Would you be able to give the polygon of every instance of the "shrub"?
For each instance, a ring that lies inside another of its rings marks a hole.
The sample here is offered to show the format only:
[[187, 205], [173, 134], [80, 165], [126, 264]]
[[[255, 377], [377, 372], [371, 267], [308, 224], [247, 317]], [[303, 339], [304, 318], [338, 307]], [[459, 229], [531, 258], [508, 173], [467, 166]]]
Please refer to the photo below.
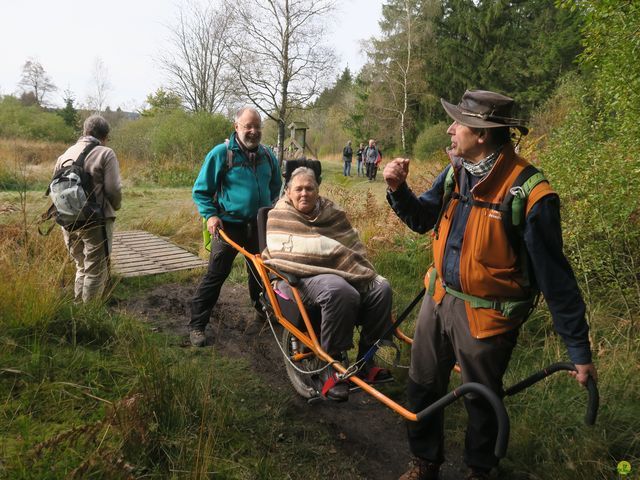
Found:
[[114, 149], [124, 155], [148, 160], [157, 157], [177, 159], [185, 158], [195, 160], [199, 163], [209, 150], [224, 140], [232, 130], [231, 122], [220, 115], [212, 115], [204, 113], [197, 113], [193, 114], [180, 110], [174, 110], [169, 112], [122, 123], [112, 133], [113, 140], [112, 144]]
[[441, 122], [427, 127], [418, 135], [413, 150], [414, 156], [419, 159], [427, 159], [436, 151], [444, 149], [449, 143], [449, 137], [446, 132], [448, 127], [447, 123]]
[[36, 140], [46, 140], [56, 142], [70, 142], [74, 140], [76, 135], [73, 128], [65, 124], [64, 120], [58, 115], [54, 113], [45, 111], [40, 107], [36, 105], [28, 106], [23, 106], [17, 98], [10, 96], [6, 96], [0, 100], [0, 137], [17, 138], [22, 138]]
[[550, 135], [545, 149], [540, 152], [541, 163], [553, 186], [561, 195], [565, 248], [575, 269], [589, 303], [604, 301], [629, 317], [640, 308], [640, 285], [637, 275], [637, 260], [640, 256], [640, 231], [638, 218], [640, 211], [637, 200], [640, 196], [640, 187], [632, 178], [639, 170], [640, 145], [630, 130], [615, 127], [617, 120], [609, 117], [602, 120], [592, 105], [589, 84], [572, 77], [562, 85], [548, 105], [556, 105], [566, 113], [562, 122]]
[[[190, 113], [180, 110], [173, 110], [152, 116], [146, 116], [139, 119], [123, 123], [114, 128], [111, 145], [117, 153], [124, 175], [135, 183], [148, 182], [162, 186], [187, 186], [193, 183], [205, 155], [216, 145], [222, 142], [232, 130], [232, 124], [220, 115], [212, 115], [204, 113]], [[135, 163], [128, 159], [135, 159]]]

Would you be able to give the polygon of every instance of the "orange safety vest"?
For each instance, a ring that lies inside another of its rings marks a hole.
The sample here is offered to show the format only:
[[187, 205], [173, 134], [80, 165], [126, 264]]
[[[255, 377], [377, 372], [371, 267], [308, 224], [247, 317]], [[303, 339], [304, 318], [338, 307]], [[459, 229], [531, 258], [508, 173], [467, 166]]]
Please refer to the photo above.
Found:
[[[526, 280], [521, 269], [520, 252], [515, 252], [509, 241], [501, 215], [510, 214], [473, 203], [465, 229], [459, 265], [462, 293], [483, 299], [498, 301], [526, 300], [532, 294], [525, 286]], [[472, 189], [471, 196], [475, 201], [491, 204], [501, 204], [520, 173], [530, 164], [515, 153], [511, 145], [506, 145], [489, 173]], [[524, 320], [523, 316], [512, 318], [506, 316], [498, 309], [472, 307], [471, 302], [465, 300], [466, 311], [472, 337], [485, 338], [511, 330], [519, 326]], [[459, 199], [454, 197], [450, 200], [441, 217], [437, 236], [432, 239], [435, 273], [431, 268], [425, 277], [425, 284], [429, 290], [430, 276], [436, 273], [439, 279], [443, 278], [442, 267], [446, 245], [453, 218]], [[546, 180], [533, 187], [528, 197], [525, 214], [543, 197], [555, 194]], [[433, 296], [436, 303], [440, 304], [447, 290], [441, 281], [436, 281]], [[460, 193], [457, 175], [455, 175], [455, 192]]]

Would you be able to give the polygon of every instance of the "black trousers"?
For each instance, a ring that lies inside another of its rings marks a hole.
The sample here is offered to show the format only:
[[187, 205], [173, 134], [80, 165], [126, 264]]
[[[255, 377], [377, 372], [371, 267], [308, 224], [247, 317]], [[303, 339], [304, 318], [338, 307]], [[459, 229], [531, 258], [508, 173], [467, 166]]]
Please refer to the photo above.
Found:
[[[487, 338], [477, 339], [471, 336], [464, 304], [462, 300], [447, 294], [440, 305], [436, 305], [431, 296], [425, 296], [417, 321], [411, 353], [412, 357], [407, 391], [410, 411], [417, 412], [424, 409], [447, 393], [451, 370], [457, 361], [460, 365], [463, 383], [475, 382], [485, 385], [500, 397], [504, 394], [502, 379], [517, 341], [519, 328], [505, 333]], [[493, 452], [497, 435], [497, 423], [494, 412], [488, 402], [475, 394], [467, 394], [464, 398], [468, 418], [465, 442], [464, 461], [470, 467], [488, 469], [496, 466], [498, 461]], [[444, 411], [440, 410], [420, 423], [410, 422], [408, 426], [409, 443], [413, 455], [434, 463], [442, 463], [444, 459]]]
[[[191, 304], [191, 320], [189, 324], [190, 330], [204, 330], [210, 318], [212, 311], [218, 300], [221, 288], [231, 271], [234, 260], [239, 252], [220, 238], [212, 237], [210, 258], [207, 272], [201, 281]], [[258, 253], [258, 239], [256, 221], [248, 223], [239, 223], [225, 222], [223, 228], [226, 234], [234, 241], [251, 253]], [[252, 265], [248, 262], [247, 267], [249, 294], [255, 309], [260, 309], [259, 297], [261, 290], [258, 274], [254, 270]]]

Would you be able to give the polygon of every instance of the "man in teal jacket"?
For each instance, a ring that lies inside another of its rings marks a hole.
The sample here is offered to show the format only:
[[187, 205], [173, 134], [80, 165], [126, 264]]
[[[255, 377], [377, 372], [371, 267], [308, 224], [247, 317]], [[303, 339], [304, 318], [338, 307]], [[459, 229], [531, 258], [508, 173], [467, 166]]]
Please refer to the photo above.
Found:
[[[206, 228], [212, 236], [210, 257], [208, 270], [201, 282], [191, 303], [190, 341], [193, 346], [204, 346], [206, 342], [205, 329], [219, 296], [222, 285], [230, 273], [233, 262], [238, 252], [217, 235], [217, 229], [221, 227], [230, 238], [251, 253], [258, 253], [258, 242], [256, 220], [258, 209], [273, 204], [278, 198], [282, 183], [279, 165], [271, 150], [260, 144], [262, 133], [261, 117], [254, 108], [242, 108], [236, 113], [234, 125], [235, 131], [226, 142], [218, 145], [207, 154], [193, 188], [192, 196], [200, 214], [206, 221]], [[264, 319], [259, 302], [260, 287], [256, 275], [248, 264], [247, 269], [250, 296], [256, 312], [255, 319], [247, 330], [255, 331]]]

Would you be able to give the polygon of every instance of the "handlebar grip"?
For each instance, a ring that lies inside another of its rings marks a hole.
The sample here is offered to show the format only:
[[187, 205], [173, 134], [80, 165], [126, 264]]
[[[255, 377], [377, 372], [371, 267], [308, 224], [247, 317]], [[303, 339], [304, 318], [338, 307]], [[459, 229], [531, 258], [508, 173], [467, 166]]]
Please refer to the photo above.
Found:
[[587, 380], [588, 400], [587, 411], [585, 415], [585, 423], [590, 426], [594, 425], [595, 423], [599, 407], [599, 392], [595, 381], [590, 375]]
[[[509, 388], [505, 390], [505, 396], [509, 396], [514, 395], [543, 379], [550, 375], [559, 371], [577, 371], [574, 364], [567, 362], [557, 362], [534, 374], [528, 377]], [[599, 407], [599, 392], [595, 380], [590, 376], [587, 381], [588, 400], [587, 411], [585, 417], [585, 423], [590, 426], [595, 424], [596, 419]]]
[[430, 415], [454, 402], [468, 393], [474, 393], [483, 397], [488, 401], [495, 413], [498, 425], [498, 432], [494, 452], [497, 458], [504, 458], [507, 448], [510, 430], [510, 424], [508, 415], [501, 399], [492, 391], [487, 387], [481, 384], [473, 382], [463, 384], [447, 394], [420, 412], [416, 413], [417, 421], [422, 421]]

